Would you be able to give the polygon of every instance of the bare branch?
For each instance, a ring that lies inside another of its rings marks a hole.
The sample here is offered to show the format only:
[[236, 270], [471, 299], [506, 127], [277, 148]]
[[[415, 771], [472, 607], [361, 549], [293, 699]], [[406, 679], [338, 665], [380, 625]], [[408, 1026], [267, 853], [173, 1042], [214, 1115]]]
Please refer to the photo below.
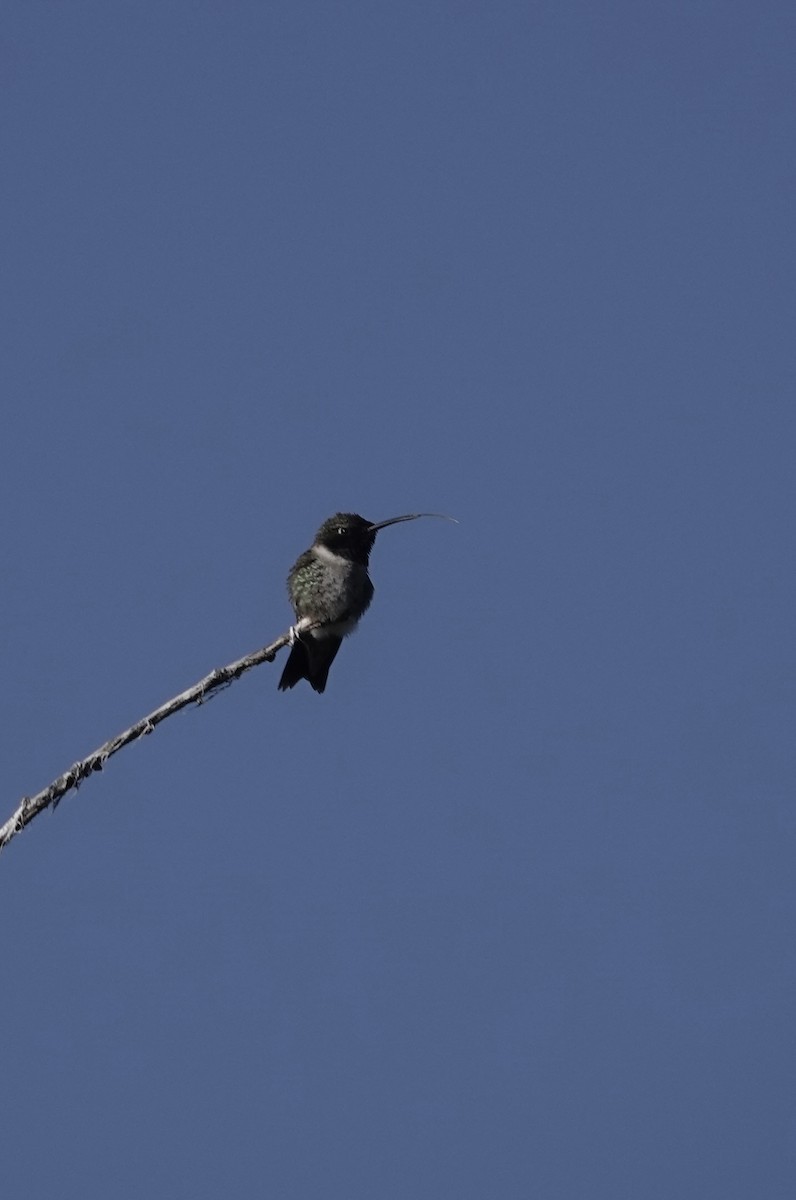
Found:
[[271, 644], [224, 667], [214, 670], [199, 682], [165, 703], [148, 715], [77, 762], [47, 787], [32, 797], [24, 797], [11, 817], [0, 828], [0, 850], [42, 811], [50, 806], [54, 809], [66, 793], [77, 788], [84, 779], [103, 769], [107, 760], [125, 746], [152, 732], [156, 726], [168, 717], [193, 703], [200, 703], [207, 697], [261, 663], [273, 661], [278, 650], [291, 643], [291, 631], [287, 631]]

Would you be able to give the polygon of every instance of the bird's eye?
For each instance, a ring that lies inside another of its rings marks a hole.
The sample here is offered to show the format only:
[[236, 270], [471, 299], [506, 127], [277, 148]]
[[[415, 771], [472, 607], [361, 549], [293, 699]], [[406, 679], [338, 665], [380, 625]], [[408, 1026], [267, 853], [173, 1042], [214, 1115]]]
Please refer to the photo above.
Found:
[[337, 534], [340, 536], [344, 536], [346, 531], [344, 527], [340, 526], [337, 529]]

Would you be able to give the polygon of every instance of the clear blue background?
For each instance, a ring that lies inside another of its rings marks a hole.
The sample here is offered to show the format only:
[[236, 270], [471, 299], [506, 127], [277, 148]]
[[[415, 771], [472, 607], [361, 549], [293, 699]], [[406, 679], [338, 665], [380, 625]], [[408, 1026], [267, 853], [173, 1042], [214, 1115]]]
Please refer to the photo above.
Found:
[[337, 1200], [788, 1198], [796, 1187], [795, 977], [794, 274], [796, 9], [774, 2], [328, 3], [8, 2], [2, 28], [2, 555], [4, 812], [166, 698], [287, 628], [285, 574], [324, 517], [343, 508], [377, 519], [422, 508], [454, 513], [460, 526], [427, 521], [384, 531], [373, 554], [374, 607], [334, 664], [327, 693], [275, 691], [282, 662], [257, 669], [205, 706], [173, 718], [18, 837], [0, 858], [3, 1194], [27, 1197], [333, 1197]]

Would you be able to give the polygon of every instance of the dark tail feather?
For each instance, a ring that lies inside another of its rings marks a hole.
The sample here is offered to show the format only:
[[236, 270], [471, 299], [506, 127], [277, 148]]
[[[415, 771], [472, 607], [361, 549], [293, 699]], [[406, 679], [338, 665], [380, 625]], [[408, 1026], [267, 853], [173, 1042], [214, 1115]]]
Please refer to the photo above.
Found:
[[308, 657], [306, 648], [302, 642], [297, 640], [292, 647], [278, 686], [279, 690], [285, 690], [293, 688], [300, 680], [307, 677]]
[[329, 670], [342, 642], [339, 638], [330, 637], [305, 643], [299, 640], [294, 643], [284, 669], [278, 686], [280, 690], [287, 690], [294, 687], [301, 679], [306, 679], [317, 693], [323, 693], [325, 689]]

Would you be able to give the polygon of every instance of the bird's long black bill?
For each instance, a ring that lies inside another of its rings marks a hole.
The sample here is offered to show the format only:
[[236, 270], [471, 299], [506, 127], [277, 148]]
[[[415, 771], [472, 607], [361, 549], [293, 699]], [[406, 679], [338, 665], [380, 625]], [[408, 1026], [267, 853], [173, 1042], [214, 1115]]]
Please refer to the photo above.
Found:
[[393, 524], [410, 521], [424, 517], [431, 517], [448, 520], [454, 523], [459, 523], [456, 519], [444, 514], [430, 513], [418, 513], [414, 514], [408, 514], [394, 517], [370, 526], [369, 529], [372, 533]]

